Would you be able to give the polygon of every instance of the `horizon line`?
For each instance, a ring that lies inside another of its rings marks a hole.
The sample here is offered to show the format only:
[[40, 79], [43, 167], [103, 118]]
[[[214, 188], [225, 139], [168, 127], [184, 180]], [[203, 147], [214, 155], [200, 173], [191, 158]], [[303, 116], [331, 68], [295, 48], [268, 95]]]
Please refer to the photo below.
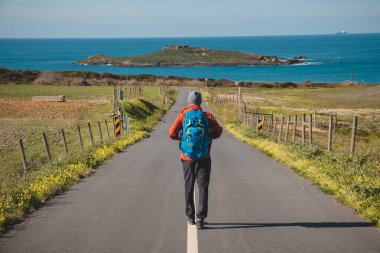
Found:
[[[135, 37], [0, 37], [0, 39], [153, 39], [162, 38], [162, 39], [169, 38], [167, 39], [174, 38], [215, 38], [238, 37], [274, 37], [297, 36], [309, 36], [332, 35], [339, 35], [339, 31], [335, 33], [331, 33], [311, 34], [292, 34], [282, 35], [278, 34], [268, 35], [222, 35], [200, 36], [157, 36]], [[344, 34], [344, 36], [355, 35], [376, 34], [380, 34], [380, 32], [366, 32], [362, 33], [350, 33]]]

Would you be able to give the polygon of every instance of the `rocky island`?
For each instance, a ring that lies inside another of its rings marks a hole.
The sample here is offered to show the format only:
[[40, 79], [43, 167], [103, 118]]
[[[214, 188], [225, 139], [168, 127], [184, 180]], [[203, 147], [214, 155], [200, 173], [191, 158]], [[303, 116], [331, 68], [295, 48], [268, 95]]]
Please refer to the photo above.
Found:
[[190, 47], [187, 45], [167, 45], [159, 51], [143, 55], [131, 57], [112, 57], [105, 55], [98, 55], [89, 57], [75, 62], [75, 64], [86, 65], [102, 65], [126, 67], [158, 67], [181, 66], [239, 66], [262, 65], [289, 65], [301, 63], [300, 59], [285, 59], [272, 56], [268, 56], [251, 53], [246, 53], [234, 51], [214, 50], [195, 47]]

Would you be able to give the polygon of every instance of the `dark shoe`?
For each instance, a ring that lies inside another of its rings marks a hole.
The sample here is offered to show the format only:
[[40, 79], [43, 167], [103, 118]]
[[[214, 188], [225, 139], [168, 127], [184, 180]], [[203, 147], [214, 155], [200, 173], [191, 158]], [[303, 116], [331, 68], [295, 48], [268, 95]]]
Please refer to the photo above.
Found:
[[196, 225], [197, 229], [203, 229], [204, 227], [204, 218], [198, 218], [196, 221]]
[[191, 225], [195, 225], [196, 223], [195, 222], [195, 218], [193, 217], [187, 217], [188, 224]]

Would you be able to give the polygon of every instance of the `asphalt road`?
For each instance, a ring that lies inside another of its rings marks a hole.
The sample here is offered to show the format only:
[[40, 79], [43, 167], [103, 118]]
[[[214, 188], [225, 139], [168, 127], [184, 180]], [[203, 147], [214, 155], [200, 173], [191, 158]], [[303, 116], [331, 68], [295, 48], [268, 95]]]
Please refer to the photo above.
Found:
[[372, 227], [368, 221], [355, 214], [353, 210], [336, 202], [334, 198], [323, 194], [319, 189], [284, 166], [224, 132], [221, 138], [213, 142], [212, 159], [212, 168], [209, 201], [209, 216], [207, 220], [206, 229], [198, 231], [188, 226], [185, 220], [184, 207], [183, 178], [177, 142], [170, 140], [167, 136], [167, 130], [177, 114], [187, 101], [187, 90], [181, 90], [177, 102], [167, 114], [161, 124], [152, 132], [150, 137], [128, 148], [98, 168], [95, 174], [76, 185], [69, 191], [51, 200], [24, 222], [17, 225], [0, 239], [0, 252], [92, 252], [197, 252], [380, 252], [380, 231]]

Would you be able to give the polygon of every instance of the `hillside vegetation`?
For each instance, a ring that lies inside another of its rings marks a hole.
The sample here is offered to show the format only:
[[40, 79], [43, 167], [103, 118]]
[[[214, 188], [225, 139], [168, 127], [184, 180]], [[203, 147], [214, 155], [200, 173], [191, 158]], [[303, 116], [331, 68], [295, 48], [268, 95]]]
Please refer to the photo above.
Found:
[[143, 55], [131, 57], [112, 57], [105, 55], [97, 55], [76, 62], [76, 64], [91, 65], [108, 65], [128, 67], [140, 66], [144, 67], [153, 66], [225, 66], [248, 65], [287, 65], [299, 63], [301, 61], [293, 59], [289, 60], [271, 56], [267, 56], [250, 53], [245, 53], [234, 51], [215, 50], [193, 47], [184, 47], [186, 48], [171, 49], [173, 48], [166, 49]]
[[140, 74], [141, 75], [121, 75], [109, 73], [100, 73], [88, 71], [70, 71], [44, 72], [36, 70], [13, 70], [0, 67], [0, 84], [32, 84], [55, 85], [78, 86], [135, 86], [139, 85], [144, 86], [181, 86], [202, 87], [206, 86], [211, 87], [238, 87], [265, 88], [311, 88], [324, 87], [328, 88], [352, 86], [364, 86], [365, 84], [358, 85], [351, 83], [330, 83], [312, 82], [308, 81], [299, 83], [289, 82], [260, 82], [252, 81], [236, 82], [226, 79], [220, 79], [216, 80], [211, 78], [193, 78], [170, 76], [165, 77], [163, 76]]

